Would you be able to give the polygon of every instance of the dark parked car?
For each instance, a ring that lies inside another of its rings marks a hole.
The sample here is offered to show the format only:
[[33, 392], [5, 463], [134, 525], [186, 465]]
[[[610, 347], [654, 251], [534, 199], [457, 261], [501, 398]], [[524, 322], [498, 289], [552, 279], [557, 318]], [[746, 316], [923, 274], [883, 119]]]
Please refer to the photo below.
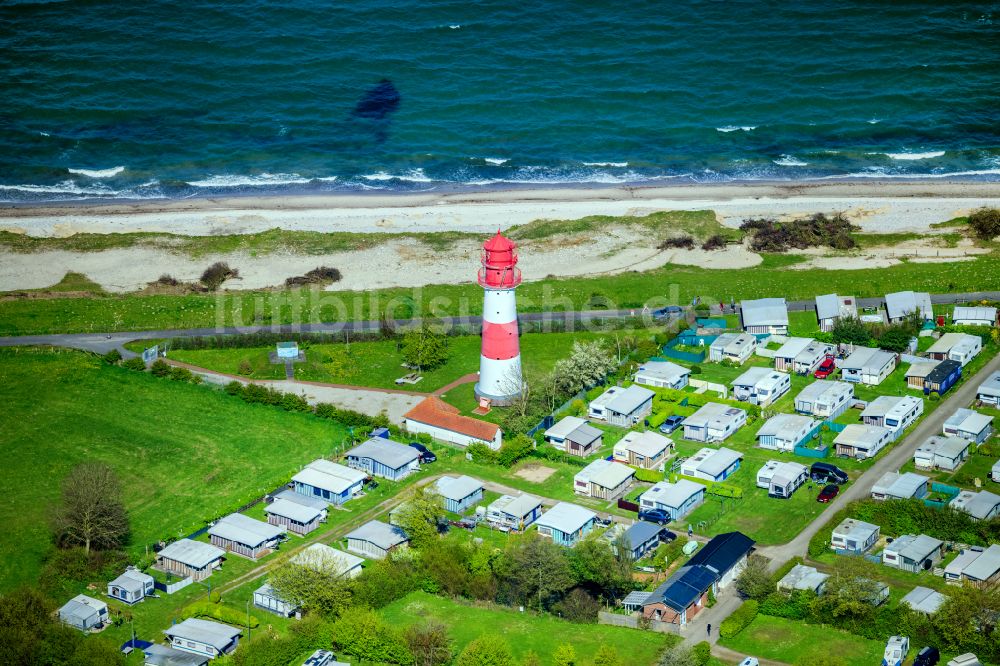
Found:
[[940, 654], [938, 649], [934, 647], [928, 646], [921, 649], [917, 655], [913, 663], [913, 666], [934, 666], [940, 662]]
[[683, 424], [684, 417], [676, 415], [668, 417], [659, 428], [659, 432], [666, 434], [671, 433]]
[[828, 355], [821, 363], [814, 373], [814, 376], [819, 379], [825, 379], [831, 376], [836, 370], [836, 366], [833, 357]]
[[653, 508], [654, 509], [641, 509], [638, 513], [639, 520], [642, 520], [663, 525], [671, 520], [670, 515], [665, 510]]
[[417, 450], [420, 454], [420, 462], [425, 463], [431, 463], [436, 462], [437, 459], [435, 454], [427, 449], [424, 445], [417, 442], [411, 442], [409, 446]]
[[827, 503], [833, 500], [839, 494], [839, 486], [833, 484], [829, 484], [823, 488], [817, 497], [817, 501], [821, 503]]
[[834, 483], [840, 485], [848, 482], [849, 478], [845, 472], [836, 466], [829, 463], [821, 462], [811, 464], [810, 475], [814, 481], [824, 483]]
[[683, 311], [680, 306], [668, 306], [653, 311], [651, 313], [654, 319], [669, 319], [679, 317]]
[[677, 539], [677, 534], [667, 529], [663, 529], [659, 535], [659, 541], [662, 543], [671, 543]]

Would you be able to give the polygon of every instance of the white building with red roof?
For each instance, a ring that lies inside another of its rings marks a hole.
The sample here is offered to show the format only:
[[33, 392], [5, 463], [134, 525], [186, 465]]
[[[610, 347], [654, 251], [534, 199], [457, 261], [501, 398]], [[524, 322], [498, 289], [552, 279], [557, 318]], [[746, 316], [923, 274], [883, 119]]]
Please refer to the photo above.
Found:
[[464, 446], [479, 442], [485, 444], [495, 450], [500, 448], [502, 441], [502, 432], [497, 424], [462, 415], [458, 409], [436, 397], [431, 396], [419, 403], [404, 415], [403, 425], [410, 433], [426, 433], [436, 439]]

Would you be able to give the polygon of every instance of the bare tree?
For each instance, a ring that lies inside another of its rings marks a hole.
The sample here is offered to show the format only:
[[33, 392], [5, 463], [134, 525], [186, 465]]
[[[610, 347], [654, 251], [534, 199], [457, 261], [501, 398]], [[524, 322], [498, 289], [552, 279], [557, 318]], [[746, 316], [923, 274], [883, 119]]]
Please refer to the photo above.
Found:
[[90, 549], [108, 550], [120, 547], [127, 541], [130, 531], [128, 516], [122, 498], [120, 483], [116, 474], [110, 467], [102, 463], [90, 462], [77, 465], [64, 481], [62, 491], [62, 504], [56, 511], [53, 521], [53, 525], [56, 541], [61, 545], [82, 545], [89, 556]]
[[520, 365], [509, 367], [501, 378], [499, 388], [505, 395], [510, 396], [510, 401], [508, 405], [512, 412], [522, 417], [526, 414], [530, 406], [531, 394], [531, 388], [529, 384], [522, 374]]

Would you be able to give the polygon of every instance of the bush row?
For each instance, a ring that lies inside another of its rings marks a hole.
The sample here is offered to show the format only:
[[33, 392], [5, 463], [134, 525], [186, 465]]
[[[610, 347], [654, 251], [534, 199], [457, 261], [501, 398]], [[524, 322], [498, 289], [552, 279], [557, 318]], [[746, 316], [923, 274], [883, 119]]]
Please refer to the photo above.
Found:
[[719, 630], [721, 638], [729, 638], [737, 635], [750, 624], [757, 615], [759, 606], [757, 601], [751, 599], [743, 602], [741, 606], [722, 622]]

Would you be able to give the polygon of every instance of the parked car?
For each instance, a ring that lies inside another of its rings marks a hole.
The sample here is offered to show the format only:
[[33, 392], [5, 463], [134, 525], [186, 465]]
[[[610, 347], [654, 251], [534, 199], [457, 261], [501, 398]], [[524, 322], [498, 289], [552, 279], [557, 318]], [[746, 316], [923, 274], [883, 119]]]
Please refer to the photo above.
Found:
[[828, 354], [825, 359], [821, 363], [814, 373], [814, 376], [819, 379], [825, 379], [834, 374], [837, 368], [835, 364], [834, 357]]
[[659, 427], [659, 431], [664, 434], [669, 434], [671, 433], [682, 425], [684, 418], [683, 416], [673, 415], [668, 417]]
[[839, 486], [834, 484], [830, 484], [825, 486], [817, 496], [817, 501], [821, 503], [827, 503], [833, 500], [839, 494]]
[[740, 662], [739, 666], [759, 666], [759, 662], [757, 658], [751, 656], [747, 656], [744, 660]]
[[812, 464], [810, 471], [810, 476], [814, 481], [824, 483], [834, 483], [840, 485], [847, 483], [849, 479], [848, 475], [838, 467], [829, 463], [821, 462], [817, 462]]
[[670, 522], [671, 518], [667, 511], [661, 509], [654, 508], [650, 509], [640, 509], [638, 516], [639, 520], [642, 520], [663, 525]]
[[940, 654], [938, 648], [931, 646], [926, 646], [919, 651], [913, 663], [913, 666], [934, 666], [940, 662]]
[[435, 454], [427, 449], [424, 445], [417, 442], [412, 442], [408, 445], [417, 450], [420, 454], [420, 462], [425, 463], [431, 463], [436, 462], [437, 459]]
[[664, 529], [659, 533], [659, 539], [661, 543], [670, 543], [676, 540], [678, 535], [670, 530]]
[[683, 311], [680, 306], [666, 306], [666, 307], [655, 310], [651, 313], [654, 319], [669, 319], [679, 317]]

